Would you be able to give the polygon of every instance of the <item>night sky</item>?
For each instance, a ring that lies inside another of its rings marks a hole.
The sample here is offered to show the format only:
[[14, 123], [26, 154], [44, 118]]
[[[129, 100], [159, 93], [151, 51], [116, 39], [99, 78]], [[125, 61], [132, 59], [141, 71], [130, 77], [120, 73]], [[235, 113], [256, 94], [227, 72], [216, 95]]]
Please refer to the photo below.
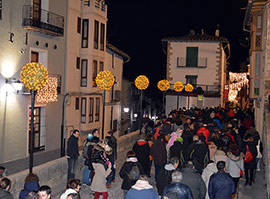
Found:
[[196, 32], [201, 32], [202, 28], [206, 34], [214, 35], [217, 25], [220, 24], [220, 36], [225, 37], [229, 40], [231, 47], [231, 55], [229, 69], [231, 71], [238, 71], [242, 62], [247, 60], [248, 54], [248, 50], [246, 38], [247, 36], [242, 27], [245, 11], [240, 9], [246, 7], [248, 0], [177, 0], [179, 1], [169, 0], [158, 1], [156, 0], [109, 0], [105, 2], [108, 6], [108, 28], [107, 30], [108, 42], [127, 53], [131, 58], [130, 62], [125, 64], [124, 72], [124, 76], [133, 81], [138, 75], [145, 74], [150, 80], [150, 84], [152, 88], [156, 87], [157, 82], [166, 77], [166, 56], [162, 50], [161, 40], [162, 38], [175, 36], [180, 37], [187, 35], [192, 28]]

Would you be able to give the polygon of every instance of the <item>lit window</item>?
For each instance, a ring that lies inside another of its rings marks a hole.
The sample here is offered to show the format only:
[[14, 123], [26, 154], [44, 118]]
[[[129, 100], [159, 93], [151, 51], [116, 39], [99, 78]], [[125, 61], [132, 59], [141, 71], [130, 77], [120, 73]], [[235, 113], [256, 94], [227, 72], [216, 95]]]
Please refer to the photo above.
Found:
[[82, 48], [88, 48], [88, 40], [89, 24], [89, 20], [87, 19], [83, 19], [82, 26]]
[[81, 123], [86, 123], [86, 98], [81, 98]]
[[81, 74], [81, 87], [87, 87], [87, 59], [82, 59]]
[[93, 122], [94, 108], [94, 98], [89, 98], [89, 123]]
[[100, 109], [100, 98], [96, 98], [96, 104], [95, 117], [95, 122], [99, 121]]
[[98, 62], [95, 60], [93, 60], [92, 71], [92, 87], [97, 87], [95, 79], [96, 79], [98, 73], [97, 72], [97, 66]]

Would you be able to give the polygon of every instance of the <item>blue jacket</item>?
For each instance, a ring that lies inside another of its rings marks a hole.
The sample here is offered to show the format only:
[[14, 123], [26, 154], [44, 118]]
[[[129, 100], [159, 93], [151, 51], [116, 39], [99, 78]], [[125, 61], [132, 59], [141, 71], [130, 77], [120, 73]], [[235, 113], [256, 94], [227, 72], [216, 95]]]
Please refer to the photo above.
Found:
[[145, 189], [139, 190], [132, 188], [128, 191], [128, 192], [126, 196], [126, 199], [158, 199], [158, 195], [155, 191], [154, 189]]
[[33, 182], [28, 182], [24, 184], [24, 189], [20, 191], [19, 198], [20, 199], [24, 199], [29, 192], [32, 191], [38, 191], [39, 187], [39, 185], [37, 181], [31, 181]]
[[224, 172], [225, 171], [218, 171], [217, 173], [212, 175], [210, 178], [208, 189], [209, 198], [212, 199], [232, 199], [232, 194], [236, 191], [234, 182], [230, 175], [229, 174]]
[[176, 183], [173, 183], [167, 186], [165, 190], [164, 189], [164, 194], [171, 193], [171, 192], [173, 193], [177, 193], [178, 197], [178, 199], [193, 199], [193, 196], [191, 191], [189, 187], [188, 186], [178, 182], [174, 182]]

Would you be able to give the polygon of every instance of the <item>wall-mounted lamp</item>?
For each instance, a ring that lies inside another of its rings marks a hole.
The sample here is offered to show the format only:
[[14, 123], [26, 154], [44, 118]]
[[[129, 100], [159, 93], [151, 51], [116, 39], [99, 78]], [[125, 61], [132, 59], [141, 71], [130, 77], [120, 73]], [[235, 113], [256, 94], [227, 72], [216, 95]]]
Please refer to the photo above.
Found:
[[135, 112], [134, 117], [137, 118], [138, 116], [137, 112], [136, 114]]
[[12, 79], [6, 79], [6, 82], [4, 83], [8, 84], [12, 84], [13, 88], [17, 93], [21, 90], [22, 90], [22, 88], [23, 84], [19, 81], [21, 80], [17, 80], [14, 78]]
[[128, 113], [129, 112], [129, 108], [125, 108], [123, 109], [125, 113]]

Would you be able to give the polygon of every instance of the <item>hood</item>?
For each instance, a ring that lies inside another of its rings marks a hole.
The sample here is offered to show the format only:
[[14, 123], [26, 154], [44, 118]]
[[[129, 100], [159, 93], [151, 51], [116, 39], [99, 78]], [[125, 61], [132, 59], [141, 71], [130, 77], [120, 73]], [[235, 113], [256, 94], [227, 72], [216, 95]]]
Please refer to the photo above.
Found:
[[145, 140], [140, 139], [140, 140], [137, 141], [138, 146], [139, 145], [143, 145], [147, 143]]
[[224, 152], [221, 150], [216, 150], [215, 155], [216, 156], [226, 156], [225, 152]]
[[25, 183], [24, 187], [26, 190], [33, 191], [38, 191], [39, 187], [39, 185], [37, 181], [32, 181], [34, 182], [29, 182]]
[[173, 164], [169, 163], [170, 164], [167, 164], [164, 166], [165, 170], [170, 171], [176, 170], [176, 169]]
[[239, 156], [238, 154], [238, 156], [234, 154], [231, 152], [227, 152], [227, 156], [232, 160], [234, 161], [238, 161], [244, 158], [244, 153], [241, 152]]
[[137, 190], [152, 189], [153, 188], [149, 183], [148, 181], [138, 180], [137, 180], [136, 184], [131, 187]]
[[209, 163], [205, 169], [203, 170], [210, 171], [212, 173], [216, 173], [218, 171], [215, 163]]
[[127, 159], [126, 162], [138, 162], [137, 158], [135, 157], [131, 157]]

